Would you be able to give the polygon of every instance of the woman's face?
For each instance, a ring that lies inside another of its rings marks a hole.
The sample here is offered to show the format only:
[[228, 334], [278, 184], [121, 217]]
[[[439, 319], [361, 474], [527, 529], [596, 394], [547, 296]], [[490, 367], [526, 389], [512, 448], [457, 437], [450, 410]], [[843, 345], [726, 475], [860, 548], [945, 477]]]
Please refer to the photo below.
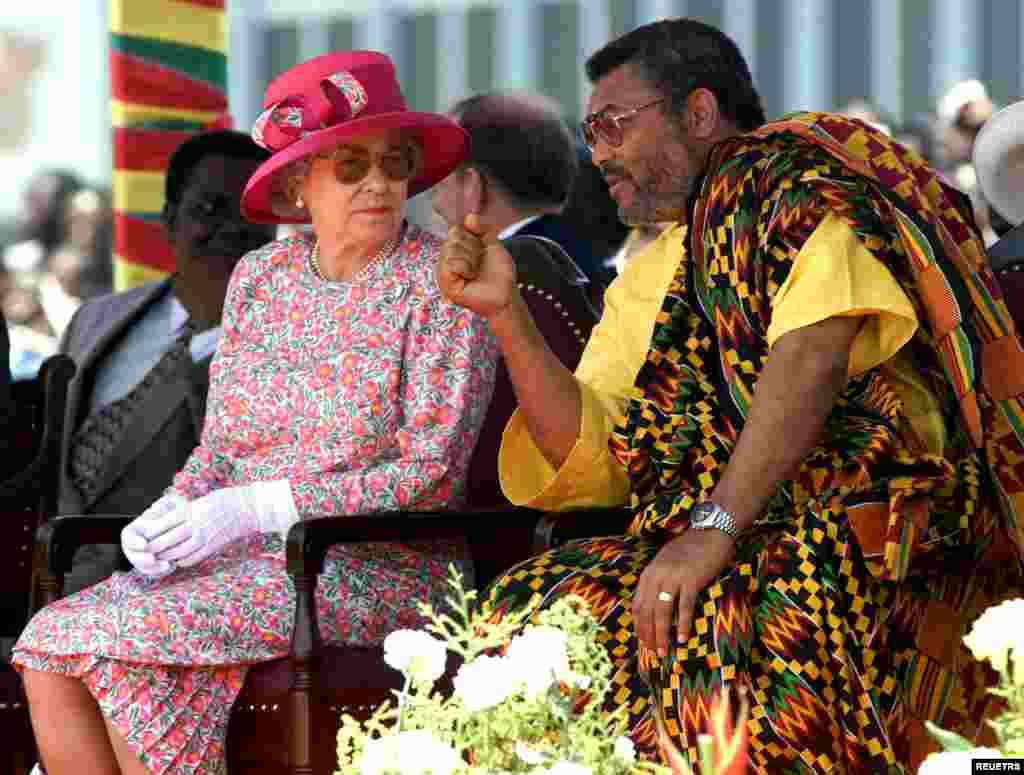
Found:
[[321, 236], [331, 234], [348, 242], [354, 241], [367, 242], [369, 246], [389, 240], [398, 234], [403, 217], [409, 182], [417, 170], [419, 162], [419, 147], [401, 130], [389, 130], [382, 133], [350, 139], [328, 153], [319, 155], [312, 160], [310, 171], [301, 188], [302, 195], [310, 212], [314, 228]]

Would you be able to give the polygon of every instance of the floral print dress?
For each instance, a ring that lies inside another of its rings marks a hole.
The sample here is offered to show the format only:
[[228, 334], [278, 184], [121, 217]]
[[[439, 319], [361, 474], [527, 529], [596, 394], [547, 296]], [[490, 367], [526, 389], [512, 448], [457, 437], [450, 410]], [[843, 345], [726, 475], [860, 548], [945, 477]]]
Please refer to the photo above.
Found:
[[[288, 478], [301, 518], [411, 508], [440, 509], [461, 503], [470, 458], [494, 387], [497, 346], [483, 319], [442, 299], [432, 274], [441, 244], [435, 236], [407, 224], [399, 248], [346, 283], [323, 283], [308, 269], [312, 240], [306, 235], [278, 241], [245, 256], [234, 272], [225, 304], [224, 335], [211, 367], [207, 415], [201, 442], [175, 479], [174, 489], [192, 500], [221, 487]], [[229, 544], [222, 552], [160, 580], [125, 572], [45, 608], [29, 624], [13, 651], [16, 666], [82, 678], [110, 720], [153, 773], [223, 773], [224, 743], [230, 709], [244, 681], [246, 666], [288, 654], [295, 598], [279, 534], [261, 534]], [[454, 541], [414, 545], [364, 544], [331, 549], [317, 592], [322, 637], [329, 643], [377, 643], [391, 630], [419, 625], [417, 600], [441, 603], [448, 563], [466, 561], [465, 547]]]

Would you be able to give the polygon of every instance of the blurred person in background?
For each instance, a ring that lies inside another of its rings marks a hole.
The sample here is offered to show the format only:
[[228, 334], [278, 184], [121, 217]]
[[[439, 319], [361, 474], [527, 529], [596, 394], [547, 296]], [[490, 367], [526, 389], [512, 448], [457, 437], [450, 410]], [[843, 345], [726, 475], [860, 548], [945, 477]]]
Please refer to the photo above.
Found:
[[559, 217], [565, 205], [578, 168], [573, 140], [554, 101], [536, 95], [487, 93], [471, 96], [456, 103], [448, 113], [470, 136], [470, 149], [466, 159], [454, 172], [434, 188], [431, 201], [436, 214], [448, 225], [460, 222], [466, 213], [472, 212], [498, 231], [501, 239], [519, 235], [541, 236], [558, 243], [588, 277], [595, 264], [589, 243]]
[[4, 249], [0, 271], [0, 308], [9, 322], [11, 343], [11, 365], [15, 378], [32, 376], [44, 358], [55, 351], [59, 334], [48, 319], [40, 297], [40, 281], [50, 271], [53, 252], [67, 236], [67, 206], [72, 195], [82, 188], [82, 181], [73, 173], [61, 170], [47, 170], [32, 177], [24, 189], [15, 224], [15, 241]]
[[938, 102], [936, 122], [937, 144], [940, 166], [950, 182], [969, 198], [986, 245], [992, 244], [998, 237], [991, 223], [990, 207], [978, 183], [977, 174], [972, 159], [974, 143], [982, 127], [994, 114], [996, 106], [983, 83], [975, 79], [969, 79], [956, 84]]

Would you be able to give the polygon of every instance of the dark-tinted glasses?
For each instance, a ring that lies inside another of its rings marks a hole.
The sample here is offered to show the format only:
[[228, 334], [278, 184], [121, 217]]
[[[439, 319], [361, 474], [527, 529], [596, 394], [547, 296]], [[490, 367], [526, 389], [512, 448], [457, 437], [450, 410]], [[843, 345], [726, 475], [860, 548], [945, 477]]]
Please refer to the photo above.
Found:
[[420, 160], [420, 152], [417, 144], [410, 142], [389, 150], [375, 159], [369, 151], [363, 148], [350, 146], [342, 146], [319, 156], [333, 161], [336, 179], [343, 184], [354, 184], [363, 180], [370, 172], [375, 163], [387, 179], [396, 182], [408, 180], [418, 172]]
[[653, 106], [663, 102], [665, 98], [660, 98], [651, 102], [616, 113], [611, 112], [612, 108], [607, 108], [586, 117], [580, 124], [580, 135], [587, 146], [592, 152], [599, 138], [612, 147], [619, 147], [623, 141], [623, 131], [622, 122]]

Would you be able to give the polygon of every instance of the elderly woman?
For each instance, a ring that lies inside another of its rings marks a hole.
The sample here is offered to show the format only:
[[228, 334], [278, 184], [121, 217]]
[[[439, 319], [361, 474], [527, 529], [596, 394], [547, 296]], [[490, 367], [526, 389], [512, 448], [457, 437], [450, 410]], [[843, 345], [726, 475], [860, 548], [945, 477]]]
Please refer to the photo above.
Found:
[[[402, 218], [405, 200], [446, 176], [464, 157], [467, 136], [444, 116], [407, 111], [389, 59], [371, 51], [322, 56], [298, 66], [272, 82], [252, 135], [275, 154], [251, 177], [242, 201], [247, 218], [264, 222], [312, 223], [313, 232], [281, 240], [245, 256], [234, 272], [225, 304], [224, 335], [211, 368], [209, 402], [202, 440], [166, 495], [123, 531], [122, 545], [135, 568], [46, 608], [31, 621], [15, 649], [14, 662], [22, 670], [42, 759], [49, 773], [221, 773], [228, 715], [249, 665], [287, 654], [295, 594], [285, 572], [281, 533], [298, 520], [334, 513], [362, 513], [401, 508], [438, 509], [459, 504], [469, 461], [492, 392], [497, 350], [482, 318], [443, 301], [432, 274], [441, 243]], [[323, 637], [332, 642], [377, 643], [391, 629], [417, 625], [416, 600], [440, 601], [447, 564], [464, 559], [464, 546], [448, 544], [335, 547], [318, 590]]]

